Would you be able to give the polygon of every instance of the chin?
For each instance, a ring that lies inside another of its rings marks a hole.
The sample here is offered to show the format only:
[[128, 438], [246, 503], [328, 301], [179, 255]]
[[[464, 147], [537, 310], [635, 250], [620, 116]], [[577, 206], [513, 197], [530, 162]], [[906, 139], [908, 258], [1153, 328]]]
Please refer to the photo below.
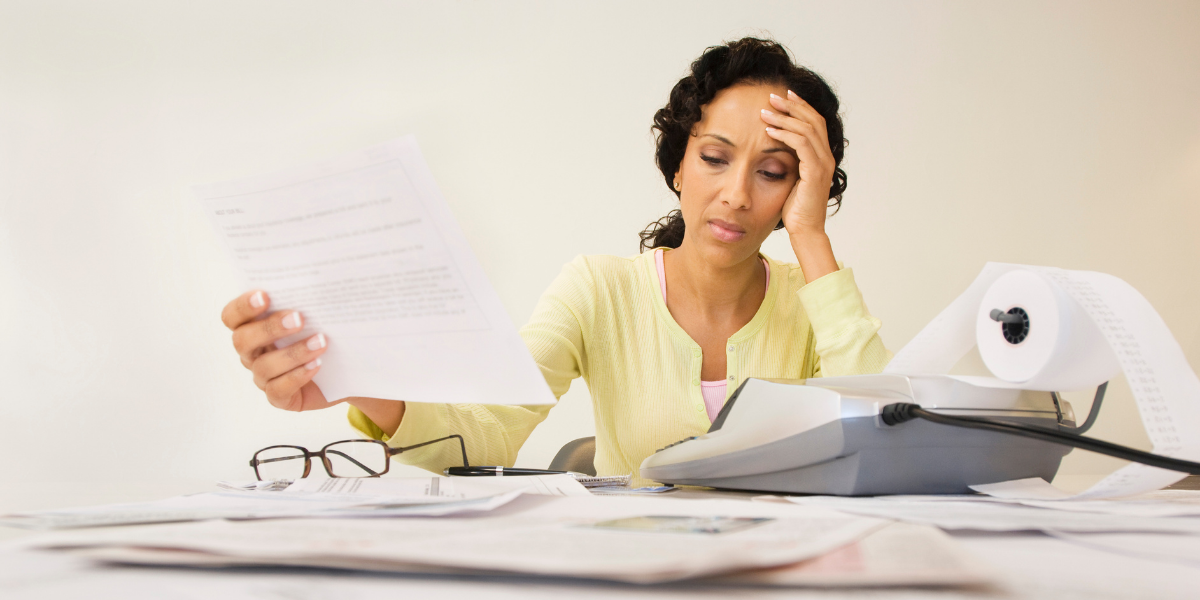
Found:
[[736, 243], [728, 243], [713, 239], [707, 239], [700, 245], [701, 253], [705, 260], [714, 266], [723, 268], [735, 266], [758, 254], [759, 245], [754, 244], [752, 240], [746, 239]]

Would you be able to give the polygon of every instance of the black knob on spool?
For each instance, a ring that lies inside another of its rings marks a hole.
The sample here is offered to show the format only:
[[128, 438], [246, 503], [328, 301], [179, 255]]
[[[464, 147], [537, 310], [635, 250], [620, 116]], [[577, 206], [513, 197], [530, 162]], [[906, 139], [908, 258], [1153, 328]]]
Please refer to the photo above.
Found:
[[1006, 341], [1014, 345], [1022, 342], [1028, 335], [1030, 328], [1030, 321], [1028, 313], [1023, 309], [1019, 307], [1014, 307], [1005, 313], [999, 309], [994, 309], [989, 313], [990, 318], [1003, 324], [1002, 331], [1004, 337]]

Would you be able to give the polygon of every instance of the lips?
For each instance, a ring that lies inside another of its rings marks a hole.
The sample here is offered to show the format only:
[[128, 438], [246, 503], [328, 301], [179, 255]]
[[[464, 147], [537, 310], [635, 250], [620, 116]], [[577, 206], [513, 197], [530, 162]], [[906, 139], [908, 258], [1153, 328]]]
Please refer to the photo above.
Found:
[[707, 222], [711, 232], [718, 240], [729, 243], [737, 242], [746, 236], [745, 229], [735, 223], [728, 222], [718, 219], [713, 219]]

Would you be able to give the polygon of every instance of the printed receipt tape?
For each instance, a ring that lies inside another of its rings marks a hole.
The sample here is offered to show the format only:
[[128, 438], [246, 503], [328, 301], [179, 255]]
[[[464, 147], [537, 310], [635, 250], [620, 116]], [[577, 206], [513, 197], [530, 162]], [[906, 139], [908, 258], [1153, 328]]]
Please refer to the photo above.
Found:
[[[1200, 441], [1194, 437], [1200, 429], [1200, 382], [1161, 317], [1141, 294], [1121, 279], [1101, 273], [989, 262], [971, 285], [895, 356], [884, 372], [902, 374], [946, 374], [976, 344], [986, 364], [999, 379], [970, 378], [975, 385], [1063, 391], [1093, 387], [1115, 375], [1118, 367], [1126, 376], [1155, 453], [1190, 460], [1200, 460]], [[1063, 499], [1092, 499], [1130, 495], [1158, 489], [1183, 478], [1186, 474], [1130, 463], [1084, 492]], [[1015, 305], [1027, 309], [1030, 316], [1029, 338], [1014, 346], [1003, 339], [1000, 324], [990, 319], [991, 308], [1007, 310]], [[988, 490], [1012, 496], [1005, 484], [993, 484]]]

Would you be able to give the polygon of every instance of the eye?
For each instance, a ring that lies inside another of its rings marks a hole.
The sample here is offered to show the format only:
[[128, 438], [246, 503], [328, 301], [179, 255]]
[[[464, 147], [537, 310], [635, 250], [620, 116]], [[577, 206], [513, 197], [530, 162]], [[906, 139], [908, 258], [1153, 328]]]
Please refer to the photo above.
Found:
[[765, 170], [760, 171], [760, 173], [769, 179], [774, 181], [778, 181], [782, 180], [786, 178], [786, 173], [778, 173]]
[[720, 158], [701, 154], [700, 157], [703, 161], [709, 164], [716, 165], [726, 164], [726, 161]]

